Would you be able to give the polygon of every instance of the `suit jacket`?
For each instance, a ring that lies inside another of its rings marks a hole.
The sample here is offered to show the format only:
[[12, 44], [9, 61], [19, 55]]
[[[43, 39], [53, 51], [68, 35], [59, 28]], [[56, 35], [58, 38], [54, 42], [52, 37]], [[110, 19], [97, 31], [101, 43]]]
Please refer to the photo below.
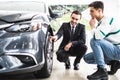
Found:
[[[73, 44], [73, 48], [74, 46], [78, 46], [84, 44], [85, 44], [86, 40], [85, 26], [85, 25], [78, 23], [75, 29], [74, 35], [73, 38], [73, 42], [72, 40]], [[62, 48], [64, 48], [65, 45], [69, 43], [70, 39], [71, 28], [70, 23], [70, 22], [66, 23], [63, 23], [62, 25], [56, 34], [58, 36], [58, 40], [62, 35], [63, 37], [63, 39], [60, 45], [59, 49]]]

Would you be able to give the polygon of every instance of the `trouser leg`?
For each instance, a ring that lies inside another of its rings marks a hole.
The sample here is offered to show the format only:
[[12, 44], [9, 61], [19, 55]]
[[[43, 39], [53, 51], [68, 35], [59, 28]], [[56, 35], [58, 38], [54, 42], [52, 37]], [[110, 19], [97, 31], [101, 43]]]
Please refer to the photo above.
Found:
[[61, 62], [64, 62], [65, 64], [65, 69], [70, 69], [71, 65], [70, 64], [69, 55], [69, 51], [65, 51], [64, 49], [59, 49], [56, 54], [57, 54], [57, 60]]
[[69, 55], [70, 54], [63, 49], [59, 49], [56, 53], [57, 57], [57, 60], [61, 62], [65, 62], [68, 61], [69, 57], [68, 59]]
[[[104, 39], [100, 40], [91, 39], [91, 40], [90, 44], [93, 51], [93, 53], [92, 53], [94, 57], [95, 58], [91, 60], [95, 60], [98, 65], [102, 67], [105, 67], [105, 63], [107, 63], [112, 60], [116, 59], [120, 59], [120, 55], [119, 52], [120, 54], [120, 49], [108, 41]], [[91, 56], [90, 54], [91, 58], [94, 58]]]
[[80, 63], [81, 58], [84, 56], [87, 50], [87, 46], [85, 45], [83, 45], [77, 48], [75, 48], [74, 52], [76, 53], [76, 57], [74, 63], [75, 64]]

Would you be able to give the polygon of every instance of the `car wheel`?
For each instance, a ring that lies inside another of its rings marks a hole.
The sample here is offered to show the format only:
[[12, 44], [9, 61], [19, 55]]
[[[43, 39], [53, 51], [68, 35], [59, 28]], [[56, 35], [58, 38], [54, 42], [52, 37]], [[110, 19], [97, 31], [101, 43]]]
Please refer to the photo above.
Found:
[[50, 76], [52, 71], [53, 61], [53, 50], [54, 44], [49, 41], [50, 32], [49, 34], [49, 31], [46, 37], [44, 49], [45, 63], [42, 69], [38, 71], [37, 70], [34, 74], [36, 78], [46, 78]]

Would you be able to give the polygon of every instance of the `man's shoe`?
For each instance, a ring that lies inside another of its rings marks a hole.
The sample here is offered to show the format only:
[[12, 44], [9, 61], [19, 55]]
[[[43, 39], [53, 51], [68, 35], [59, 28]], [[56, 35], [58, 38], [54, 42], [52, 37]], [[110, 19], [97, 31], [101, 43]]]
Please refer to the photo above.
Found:
[[114, 60], [110, 62], [111, 68], [109, 72], [108, 70], [108, 74], [111, 75], [115, 74], [120, 67], [120, 62], [116, 60]]
[[74, 64], [74, 70], [79, 70], [79, 64], [77, 63], [78, 64]]
[[90, 80], [108, 80], [108, 75], [107, 70], [98, 66], [98, 70], [94, 73], [91, 75], [90, 75], [86, 77]]
[[70, 67], [70, 60], [67, 60], [65, 63], [65, 67], [66, 69], [70, 69], [71, 65]]

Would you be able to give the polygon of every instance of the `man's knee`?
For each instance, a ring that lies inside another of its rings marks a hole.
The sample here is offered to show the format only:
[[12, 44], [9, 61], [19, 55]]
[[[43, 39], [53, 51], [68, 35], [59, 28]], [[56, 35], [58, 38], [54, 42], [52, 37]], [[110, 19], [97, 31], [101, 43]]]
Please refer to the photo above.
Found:
[[88, 48], [86, 45], [82, 45], [84, 46], [81, 46], [79, 50], [81, 54], [85, 54]]
[[77, 49], [78, 51], [82, 50], [80, 51], [86, 52], [88, 48], [85, 44], [83, 44], [78, 47], [74, 49]]
[[68, 59], [68, 55], [63, 51], [65, 50], [59, 50], [56, 52], [57, 58], [57, 60], [61, 62], [66, 62]]
[[93, 53], [89, 53], [85, 55], [84, 54], [83, 58], [86, 63], [91, 64], [95, 64], [96, 62], [94, 56], [94, 54]]

